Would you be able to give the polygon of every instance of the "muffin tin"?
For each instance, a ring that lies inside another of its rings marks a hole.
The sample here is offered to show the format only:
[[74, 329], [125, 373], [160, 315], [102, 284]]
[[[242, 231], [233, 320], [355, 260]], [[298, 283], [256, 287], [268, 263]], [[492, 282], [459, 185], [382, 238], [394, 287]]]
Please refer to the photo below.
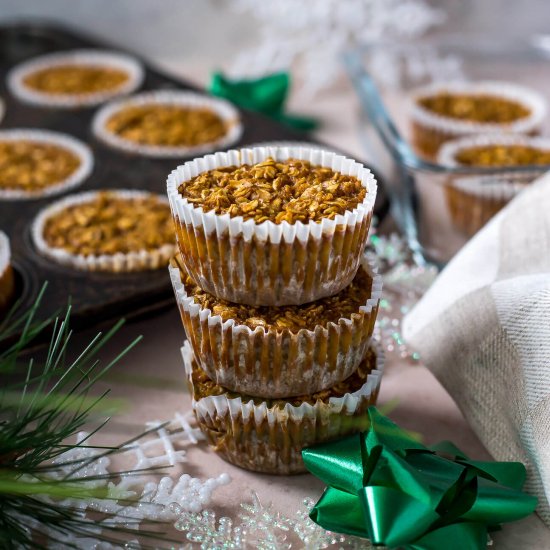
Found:
[[[136, 273], [115, 274], [83, 272], [56, 264], [36, 252], [31, 239], [31, 224], [38, 211], [60, 197], [20, 201], [0, 201], [0, 228], [7, 233], [11, 241], [18, 294], [20, 299], [19, 314], [33, 304], [43, 283], [48, 280], [48, 289], [43, 299], [40, 314], [43, 318], [63, 309], [71, 298], [73, 325], [76, 329], [104, 324], [120, 317], [135, 318], [174, 306], [173, 294], [167, 269]], [[97, 108], [85, 108], [74, 110], [37, 107], [24, 104], [9, 93], [6, 84], [6, 75], [13, 66], [32, 57], [52, 52], [84, 48], [116, 49], [64, 28], [40, 24], [20, 23], [0, 26], [0, 96], [5, 102], [5, 115], [0, 128], [41, 128], [62, 132], [76, 137], [89, 145], [94, 153], [94, 169], [90, 176], [75, 192], [103, 189], [138, 189], [165, 194], [167, 175], [177, 166], [190, 158], [172, 159], [153, 159], [118, 151], [99, 141], [93, 135], [91, 123]], [[236, 146], [267, 141], [303, 141], [304, 135], [291, 130], [257, 113], [239, 110], [245, 131]], [[144, 63], [145, 79], [140, 91], [151, 90], [196, 90], [192, 85], [167, 76]], [[379, 181], [378, 199], [375, 213], [381, 220], [388, 210], [388, 204]]]

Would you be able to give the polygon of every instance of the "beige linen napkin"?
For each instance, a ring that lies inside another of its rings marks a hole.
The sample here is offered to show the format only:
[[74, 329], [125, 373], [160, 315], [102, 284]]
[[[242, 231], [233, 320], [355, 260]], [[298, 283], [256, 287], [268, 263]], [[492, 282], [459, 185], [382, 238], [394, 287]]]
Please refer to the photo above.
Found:
[[550, 188], [550, 172], [522, 193], [494, 218], [466, 245], [448, 265], [422, 299], [404, 320], [403, 332], [407, 341], [420, 352], [422, 361], [435, 375], [454, 399], [486, 447], [497, 460], [519, 460], [527, 466], [528, 478], [525, 489], [539, 498], [539, 515], [550, 526]]

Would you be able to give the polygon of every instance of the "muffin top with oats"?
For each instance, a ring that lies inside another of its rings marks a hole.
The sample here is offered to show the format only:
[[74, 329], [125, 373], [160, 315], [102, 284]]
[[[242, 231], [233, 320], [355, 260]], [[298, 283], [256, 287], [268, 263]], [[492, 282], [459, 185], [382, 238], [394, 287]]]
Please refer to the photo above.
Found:
[[150, 195], [131, 197], [124, 197], [114, 192], [104, 191], [96, 194], [89, 200], [67, 206], [45, 221], [43, 235], [45, 242], [52, 248], [60, 248], [74, 255], [95, 256], [155, 250], [167, 244], [173, 244], [174, 240], [172, 221], [168, 204], [156, 195]]
[[197, 207], [202, 207], [205, 212], [214, 210], [216, 214], [228, 214], [232, 217], [242, 216], [244, 220], [252, 219], [257, 223], [271, 221], [278, 224], [285, 221], [291, 224], [298, 222], [320, 221], [324, 218], [333, 219], [338, 215], [354, 209], [366, 198], [367, 190], [358, 178], [333, 171], [329, 168], [313, 165], [308, 161], [296, 159], [277, 161], [272, 158], [267, 159], [254, 165], [246, 164], [213, 169], [199, 175], [181, 184], [178, 189], [182, 197]]
[[209, 309], [213, 315], [220, 315], [223, 321], [234, 320], [236, 324], [246, 326], [253, 330], [260, 326], [267, 331], [279, 331], [288, 330], [297, 334], [301, 329], [314, 330], [317, 326], [326, 327], [330, 323], [337, 323], [340, 318], [351, 319], [353, 314], [360, 314], [360, 307], [365, 305], [371, 296], [373, 279], [363, 268], [359, 268], [356, 275], [351, 284], [339, 293], [333, 296], [324, 298], [302, 305], [277, 306], [254, 306], [232, 303], [218, 298], [202, 290], [188, 275], [181, 263], [181, 258], [177, 257], [173, 260], [173, 265], [179, 267], [181, 280], [188, 296], [193, 298], [194, 302], [204, 309]]
[[269, 399], [244, 395], [228, 390], [210, 379], [206, 373], [199, 366], [193, 356], [191, 379], [193, 391], [193, 396], [196, 401], [206, 397], [224, 395], [229, 399], [241, 397], [244, 402], [253, 401], [255, 405], [266, 403], [269, 408], [276, 407], [282, 409], [288, 404], [298, 407], [304, 403], [314, 404], [319, 401], [328, 402], [330, 398], [336, 398], [358, 391], [365, 383], [369, 375], [376, 366], [377, 355], [373, 348], [369, 347], [363, 360], [357, 369], [351, 376], [327, 389], [308, 395], [297, 396], [284, 399]]
[[430, 112], [440, 116], [458, 120], [480, 123], [501, 124], [508, 124], [527, 117], [531, 114], [531, 110], [521, 102], [500, 96], [480, 93], [461, 93], [446, 91], [441, 91], [433, 95], [424, 96], [417, 99], [417, 104]]
[[24, 77], [23, 82], [30, 89], [47, 94], [80, 95], [115, 91], [128, 82], [129, 76], [127, 72], [121, 69], [111, 67], [68, 63], [64, 65], [57, 65], [33, 71]]
[[142, 145], [169, 147], [189, 147], [201, 145], [217, 141], [226, 135], [228, 130], [227, 124], [216, 112], [206, 107], [198, 107], [158, 103], [139, 105], [130, 105], [119, 110], [111, 115], [104, 125], [107, 130], [123, 139]]
[[500, 167], [530, 165], [545, 165], [550, 164], [550, 149], [544, 149], [530, 145], [514, 144], [493, 144], [484, 146], [477, 145], [460, 149], [454, 155], [454, 160], [458, 163], [465, 166], [477, 166]]
[[40, 191], [64, 181], [73, 174], [81, 166], [81, 160], [72, 150], [56, 144], [22, 139], [0, 141], [0, 190], [20, 191], [27, 192]]

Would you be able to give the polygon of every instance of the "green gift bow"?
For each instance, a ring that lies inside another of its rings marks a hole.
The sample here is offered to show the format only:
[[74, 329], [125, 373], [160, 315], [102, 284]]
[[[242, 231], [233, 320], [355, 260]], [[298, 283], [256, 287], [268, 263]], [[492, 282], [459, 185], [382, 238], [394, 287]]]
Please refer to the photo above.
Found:
[[369, 410], [370, 424], [369, 430], [340, 440], [314, 446], [303, 450], [303, 458], [308, 470], [329, 486], [310, 513], [311, 519], [327, 530], [368, 538], [374, 544], [418, 550], [470, 550], [486, 548], [488, 531], [498, 529], [501, 523], [517, 520], [533, 512], [538, 500], [520, 491], [527, 475], [522, 463], [472, 461], [452, 443], [443, 442], [431, 447], [425, 447], [371, 406]]
[[276, 73], [259, 79], [239, 80], [229, 80], [221, 72], [216, 72], [212, 74], [209, 90], [211, 94], [228, 99], [233, 103], [244, 108], [262, 113], [296, 129], [306, 131], [315, 129], [318, 125], [316, 120], [312, 118], [285, 114], [284, 109], [290, 86], [290, 75], [284, 72]]

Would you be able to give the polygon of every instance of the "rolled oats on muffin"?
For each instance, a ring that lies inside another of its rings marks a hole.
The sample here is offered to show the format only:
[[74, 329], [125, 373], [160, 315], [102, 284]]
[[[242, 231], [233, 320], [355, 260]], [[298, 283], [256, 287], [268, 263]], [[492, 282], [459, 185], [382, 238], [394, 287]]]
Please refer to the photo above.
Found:
[[22, 101], [36, 106], [56, 108], [74, 108], [95, 106], [108, 100], [135, 91], [142, 83], [144, 76], [143, 68], [139, 62], [130, 56], [115, 52], [95, 50], [74, 50], [43, 55], [24, 62], [13, 68], [8, 74], [7, 83], [12, 94]]
[[181, 257], [177, 255], [170, 263], [169, 269], [178, 305], [187, 336], [202, 368], [213, 381], [231, 390], [262, 397], [285, 397], [321, 391], [346, 378], [354, 372], [366, 353], [374, 327], [382, 286], [381, 278], [365, 257], [352, 283], [338, 294], [303, 305], [279, 306], [251, 306], [226, 302], [200, 289], [186, 273]]
[[368, 234], [376, 195], [376, 182], [371, 172], [359, 163], [333, 153], [309, 148], [259, 147], [219, 153], [190, 161], [174, 170], [168, 177], [168, 194], [175, 223], [179, 249], [188, 272], [197, 285], [209, 293], [228, 301], [250, 305], [298, 305], [335, 294], [351, 283], [358, 269]]
[[59, 194], [80, 185], [91, 173], [93, 166], [93, 156], [89, 147], [82, 142], [68, 135], [46, 130], [32, 129], [14, 129], [12, 130], [0, 130], [0, 200], [11, 200], [32, 199]]
[[427, 159], [434, 160], [442, 144], [447, 141], [464, 136], [485, 133], [515, 133], [533, 135], [539, 133], [547, 110], [546, 100], [537, 92], [528, 88], [511, 83], [491, 81], [465, 82], [436, 83], [413, 92], [409, 103], [412, 131], [412, 142], [416, 150]]
[[366, 429], [368, 419], [365, 413], [369, 406], [375, 404], [378, 396], [383, 370], [383, 353], [379, 347], [370, 346], [356, 371], [346, 379], [323, 391], [284, 399], [257, 398], [230, 391], [212, 381], [201, 368], [187, 341], [181, 349], [187, 374], [190, 379], [193, 407], [199, 426], [216, 452], [227, 461], [248, 470], [266, 473], [287, 475], [305, 471], [301, 456], [301, 448]]
[[172, 223], [168, 204], [164, 197], [143, 191], [121, 190], [87, 192], [67, 197], [43, 209], [35, 219], [32, 226], [32, 237], [38, 252], [56, 262], [79, 269], [91, 271], [122, 272], [156, 269], [167, 265], [175, 250]]
[[93, 131], [98, 138], [109, 146], [129, 152], [141, 155], [162, 158], [190, 156], [228, 147], [238, 140], [242, 132], [242, 128], [238, 111], [227, 101], [193, 92], [160, 90], [151, 92], [144, 92], [107, 105], [97, 113], [92, 123]]

